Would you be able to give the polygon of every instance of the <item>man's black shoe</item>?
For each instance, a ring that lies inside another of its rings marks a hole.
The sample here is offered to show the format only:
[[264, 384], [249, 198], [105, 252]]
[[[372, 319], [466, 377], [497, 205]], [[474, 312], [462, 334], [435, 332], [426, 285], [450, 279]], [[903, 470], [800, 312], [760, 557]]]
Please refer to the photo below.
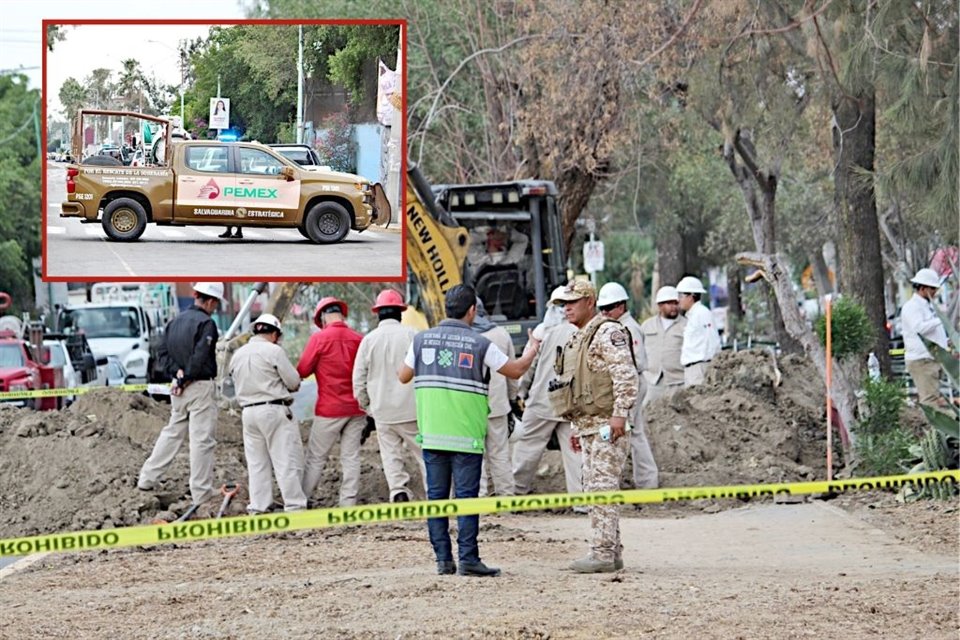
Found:
[[411, 497], [405, 492], [401, 492], [394, 496], [392, 502], [396, 503], [405, 502], [409, 502]]
[[242, 239], [243, 237], [242, 231], [239, 227], [238, 230], [233, 234], [233, 238], [238, 239]]
[[458, 572], [459, 575], [468, 576], [491, 577], [499, 576], [501, 572], [499, 568], [488, 567], [482, 562], [478, 562], [476, 563], [461, 563]]
[[225, 231], [225, 232], [217, 236], [220, 238], [231, 238], [231, 232], [229, 228]]
[[437, 561], [437, 571], [438, 575], [454, 575], [457, 571], [456, 563], [453, 561]]

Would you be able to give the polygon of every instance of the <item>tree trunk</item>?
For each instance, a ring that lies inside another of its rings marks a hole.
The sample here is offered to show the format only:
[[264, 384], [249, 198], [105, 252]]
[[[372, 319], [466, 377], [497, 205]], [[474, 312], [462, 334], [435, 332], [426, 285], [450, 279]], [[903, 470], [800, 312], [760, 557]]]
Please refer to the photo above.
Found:
[[729, 340], [736, 336], [743, 323], [744, 315], [742, 303], [740, 272], [739, 266], [734, 264], [727, 268], [727, 279], [728, 301], [727, 323], [726, 332]]
[[[729, 167], [741, 190], [750, 222], [755, 245], [760, 254], [772, 256], [776, 251], [775, 214], [775, 202], [778, 179], [776, 175], [762, 170], [757, 166], [752, 143], [749, 139], [741, 137], [741, 133], [738, 129], [734, 142], [724, 152]], [[776, 294], [771, 287], [765, 286], [768, 307], [771, 313], [776, 340], [784, 353], [800, 353], [803, 349], [798, 341], [786, 330], [784, 317], [775, 298]], [[734, 152], [740, 155], [746, 165], [738, 165]], [[761, 197], [757, 198], [759, 189]]]
[[679, 222], [670, 214], [666, 214], [670, 217], [668, 222], [661, 220], [656, 220], [656, 227], [658, 240], [656, 248], [657, 254], [657, 267], [660, 286], [675, 286], [683, 275], [686, 268]]
[[879, 228], [873, 179], [875, 147], [875, 93], [872, 85], [860, 91], [856, 98], [837, 94], [833, 97], [832, 106], [835, 123], [833, 131], [835, 196], [839, 231], [840, 280], [838, 290], [858, 301], [864, 307], [876, 333], [873, 349], [880, 362], [882, 372], [889, 377], [891, 372], [888, 341], [885, 328], [886, 318], [884, 292], [884, 277]]
[[587, 205], [598, 180], [594, 175], [575, 170], [565, 172], [556, 179], [556, 185], [559, 193], [562, 194], [560, 204], [562, 215], [562, 228], [567, 255], [569, 255], [575, 234], [576, 222]]
[[830, 275], [829, 268], [823, 254], [822, 247], [809, 251], [808, 257], [810, 261], [815, 285], [820, 298], [833, 293], [833, 285], [830, 279]]

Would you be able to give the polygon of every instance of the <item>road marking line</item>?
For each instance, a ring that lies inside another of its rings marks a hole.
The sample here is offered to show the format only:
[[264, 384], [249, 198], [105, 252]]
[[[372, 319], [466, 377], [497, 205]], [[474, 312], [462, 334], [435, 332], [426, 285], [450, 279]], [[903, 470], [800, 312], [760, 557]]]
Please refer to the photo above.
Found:
[[158, 228], [159, 227], [155, 230], [165, 237], [174, 238], [181, 238], [186, 236], [185, 232], [177, 229]]
[[215, 230], [205, 229], [195, 229], [196, 233], [198, 233], [207, 237], [216, 238], [223, 232], [220, 232]]
[[52, 226], [48, 226], [47, 231], [48, 235], [51, 234], [63, 234], [67, 231], [65, 227]]
[[102, 232], [101, 228], [96, 227], [84, 226], [84, 232], [89, 236], [101, 236]]
[[292, 238], [299, 239], [303, 239], [303, 237], [298, 231], [289, 229], [276, 229], [272, 230], [273, 235], [278, 235], [282, 237]]

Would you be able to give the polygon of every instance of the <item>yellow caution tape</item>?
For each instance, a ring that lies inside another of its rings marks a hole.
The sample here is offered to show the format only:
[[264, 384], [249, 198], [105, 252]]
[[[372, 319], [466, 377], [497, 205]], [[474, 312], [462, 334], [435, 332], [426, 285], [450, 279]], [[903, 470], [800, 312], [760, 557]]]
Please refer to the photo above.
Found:
[[108, 388], [134, 392], [150, 391], [152, 393], [169, 393], [169, 385], [126, 384], [109, 387], [105, 386], [90, 386], [70, 388], [57, 388], [30, 390], [0, 392], [0, 401], [34, 398], [80, 395], [95, 390]]
[[171, 543], [361, 524], [391, 522], [439, 517], [450, 517], [595, 505], [613, 505], [651, 503], [706, 499], [769, 497], [780, 495], [835, 494], [851, 491], [895, 489], [908, 485], [916, 489], [935, 484], [955, 486], [960, 478], [960, 472], [953, 470], [926, 473], [830, 481], [596, 492], [577, 494], [551, 494], [527, 496], [472, 498], [368, 505], [344, 508], [330, 508], [129, 527], [125, 528], [53, 534], [0, 540], [0, 557], [26, 555], [39, 552], [64, 552]]

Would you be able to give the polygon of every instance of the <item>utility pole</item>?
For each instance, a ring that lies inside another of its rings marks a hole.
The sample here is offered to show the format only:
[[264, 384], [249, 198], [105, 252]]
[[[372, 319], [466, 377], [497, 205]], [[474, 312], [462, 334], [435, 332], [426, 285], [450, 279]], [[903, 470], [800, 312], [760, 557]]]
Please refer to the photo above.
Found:
[[[217, 83], [217, 99], [219, 100], [221, 96], [221, 76], [218, 72]], [[222, 130], [218, 128], [217, 130], [217, 139], [220, 139], [220, 134]]]
[[303, 28], [301, 24], [298, 27], [298, 42], [297, 99], [296, 134], [296, 141], [299, 145], [303, 143]]

